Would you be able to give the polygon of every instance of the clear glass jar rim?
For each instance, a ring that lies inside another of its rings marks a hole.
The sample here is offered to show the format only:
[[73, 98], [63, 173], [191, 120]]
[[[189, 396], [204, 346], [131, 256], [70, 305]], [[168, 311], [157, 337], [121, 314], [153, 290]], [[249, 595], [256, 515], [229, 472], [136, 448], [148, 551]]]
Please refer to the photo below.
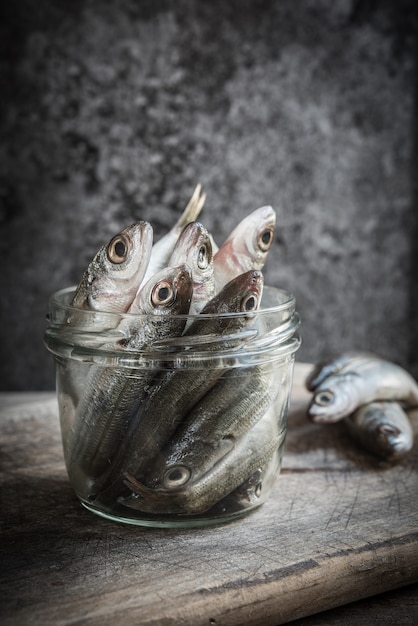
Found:
[[[76, 288], [74, 285], [57, 291], [52, 294], [49, 299], [50, 307], [64, 309], [70, 313], [81, 313], [85, 320], [90, 316], [93, 317], [99, 314], [102, 320], [108, 318], [110, 322], [113, 319], [118, 320], [125, 319], [139, 319], [149, 317], [145, 314], [119, 313], [106, 311], [81, 309], [71, 305], [71, 300]], [[261, 306], [255, 313], [259, 316], [268, 315], [272, 315], [289, 311], [289, 313], [293, 312], [296, 306], [295, 297], [289, 292], [283, 289], [266, 285], [264, 288]], [[177, 319], [186, 319], [191, 322], [196, 319], [219, 317], [226, 318], [231, 317], [235, 318], [249, 316], [246, 312], [234, 313], [204, 314], [205, 313], [177, 315]], [[273, 296], [283, 298], [282, 302], [273, 305], [263, 306], [263, 304], [268, 298]]]
[[122, 348], [117, 345], [121, 337], [118, 330], [121, 320], [126, 319], [131, 322], [153, 326], [163, 323], [166, 316], [121, 314], [79, 309], [70, 305], [74, 287], [62, 289], [51, 296], [49, 302], [49, 324], [45, 334], [45, 345], [54, 355], [83, 361], [99, 359], [123, 367], [154, 367], [163, 360], [173, 363], [178, 367], [186, 367], [192, 362], [202, 366], [206, 363], [212, 367], [216, 361], [221, 365], [225, 359], [238, 359], [241, 365], [252, 360], [261, 361], [282, 358], [294, 353], [300, 347], [300, 339], [297, 332], [301, 322], [295, 308], [295, 297], [287, 291], [268, 286], [264, 288], [262, 301], [273, 304], [252, 312], [184, 315], [176, 317], [187, 321], [224, 318], [251, 319], [249, 324], [233, 324], [232, 328], [221, 334], [206, 333], [157, 338], [139, 348], [128, 346]]

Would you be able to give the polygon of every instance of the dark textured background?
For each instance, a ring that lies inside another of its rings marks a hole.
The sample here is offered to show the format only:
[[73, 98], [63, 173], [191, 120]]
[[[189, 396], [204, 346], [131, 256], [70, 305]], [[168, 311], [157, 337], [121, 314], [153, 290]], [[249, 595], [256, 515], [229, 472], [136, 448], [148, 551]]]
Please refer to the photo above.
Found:
[[417, 375], [417, 253], [416, 186], [415, 65], [416, 15], [414, 2], [318, 0], [295, 2], [288, 0], [175, 1], [17, 0], [0, 8], [0, 69], [1, 91], [0, 152], [1, 298], [0, 343], [2, 350], [0, 381], [1, 389], [53, 389], [52, 359], [42, 344], [47, 300], [53, 290], [76, 283], [95, 251], [122, 227], [140, 218], [151, 221], [157, 238], [171, 227], [199, 180], [208, 196], [201, 219], [220, 243], [240, 219], [262, 204], [272, 204], [278, 212], [277, 235], [266, 266], [266, 282], [294, 292], [303, 321], [303, 345], [297, 359], [314, 361], [344, 349], [369, 349], [404, 365]]

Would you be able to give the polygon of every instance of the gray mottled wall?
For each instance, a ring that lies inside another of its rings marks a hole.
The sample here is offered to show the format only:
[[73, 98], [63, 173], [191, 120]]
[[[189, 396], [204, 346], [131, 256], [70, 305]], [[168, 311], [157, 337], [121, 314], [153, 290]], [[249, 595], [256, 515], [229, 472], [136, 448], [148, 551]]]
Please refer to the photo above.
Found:
[[95, 250], [121, 228], [138, 219], [150, 220], [158, 237], [172, 225], [199, 180], [208, 196], [201, 219], [220, 243], [240, 219], [262, 204], [272, 204], [278, 212], [277, 236], [266, 269], [266, 282], [293, 291], [303, 320], [301, 360], [316, 360], [345, 349], [370, 349], [414, 369], [410, 346], [415, 331], [410, 303], [417, 266], [414, 249], [413, 142], [415, 70], [413, 48], [416, 21], [412, 2], [251, 0], [212, 1], [22, 0], [3, 6], [0, 30], [1, 74], [0, 209], [1, 239], [1, 388], [6, 389], [50, 389], [54, 384], [51, 359], [42, 345], [47, 297], [56, 289], [76, 283]]

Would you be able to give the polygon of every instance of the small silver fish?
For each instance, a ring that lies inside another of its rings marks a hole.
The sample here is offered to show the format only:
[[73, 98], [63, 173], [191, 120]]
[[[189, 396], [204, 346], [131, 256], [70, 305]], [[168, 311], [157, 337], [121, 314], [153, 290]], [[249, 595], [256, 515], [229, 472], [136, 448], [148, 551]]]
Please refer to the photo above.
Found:
[[215, 286], [213, 268], [213, 259], [211, 238], [206, 228], [200, 222], [192, 222], [184, 227], [178, 239], [172, 254], [169, 260], [169, 265], [177, 265], [180, 263], [186, 263], [191, 269], [193, 280], [193, 293], [190, 314], [195, 314], [199, 312], [207, 302], [213, 298], [215, 294]]
[[359, 444], [376, 456], [388, 461], [394, 461], [406, 455], [413, 448], [413, 431], [408, 416], [397, 402], [389, 401], [377, 401], [360, 407], [351, 415], [344, 420], [351, 435]]
[[146, 282], [158, 271], [169, 265], [173, 265], [169, 261], [170, 257], [173, 252], [179, 236], [184, 228], [188, 223], [196, 221], [205, 203], [206, 195], [201, 193], [201, 184], [198, 184], [195, 189], [189, 202], [178, 220], [171, 230], [152, 245], [152, 251], [147, 270], [142, 280], [142, 285]]
[[133, 509], [152, 513], [190, 515], [202, 514], [231, 493], [251, 477], [259, 468], [264, 466], [275, 454], [279, 454], [285, 440], [285, 430], [279, 430], [275, 419], [271, 419], [271, 415], [266, 414], [237, 444], [230, 453], [214, 465], [212, 469], [195, 482], [188, 485], [178, 484], [176, 470], [173, 469], [171, 486], [160, 489], [150, 489], [129, 473], [125, 473], [125, 483], [132, 492], [130, 496], [118, 498], [119, 503]]
[[[136, 417], [139, 405], [144, 394], [144, 387], [153, 376], [153, 372], [146, 369], [123, 367], [110, 367], [92, 366], [85, 383], [84, 393], [78, 405], [68, 445], [68, 471], [74, 482], [81, 485], [87, 482], [87, 492], [85, 496], [92, 499], [105, 482], [121, 453], [122, 443]], [[142, 323], [135, 327], [135, 320], [131, 322], [129, 338], [124, 345], [125, 350], [147, 349], [154, 339], [159, 339], [162, 333], [165, 337], [181, 333], [184, 327], [192, 293], [192, 278], [189, 268], [184, 265], [177, 268], [166, 268], [146, 285], [139, 297], [141, 304], [135, 306], [135, 312], [157, 318], [156, 324]]]
[[183, 420], [168, 444], [146, 475], [145, 484], [154, 488], [166, 486], [166, 481], [171, 482], [170, 477], [174, 471], [178, 483], [195, 482], [235, 446], [237, 439], [250, 429], [267, 411], [277, 391], [274, 383], [271, 369], [259, 366], [254, 366], [238, 370], [229, 370], [193, 408]]
[[314, 389], [314, 394], [308, 409], [308, 418], [317, 423], [335, 422], [351, 414], [360, 406], [376, 400], [395, 400], [407, 406], [418, 406], [418, 385], [412, 376], [401, 367], [378, 357], [356, 353], [354, 357], [345, 359], [339, 356], [339, 364], [335, 372], [326, 377], [321, 377], [321, 381]]
[[127, 311], [135, 296], [146, 271], [151, 254], [153, 233], [151, 225], [147, 222], [141, 221], [126, 228], [112, 238], [108, 244], [100, 248], [84, 273], [76, 290], [72, 303], [73, 307], [97, 311], [123, 313]]
[[[160, 340], [180, 336], [184, 329], [186, 320], [183, 316], [190, 313], [190, 306], [193, 294], [193, 278], [191, 268], [185, 263], [184, 263], [162, 269], [152, 276], [140, 289], [128, 310], [128, 315], [124, 317], [118, 329], [125, 337], [118, 342], [124, 349], [135, 350], [147, 347]], [[150, 316], [145, 321], [144, 315]]]
[[[148, 397], [141, 405], [143, 417], [137, 432], [132, 436], [129, 450], [126, 456], [127, 462], [126, 471], [137, 477], [151, 462], [167, 443], [181, 421], [198, 401], [208, 392], [227, 369], [227, 364], [224, 369], [217, 361], [215, 367], [211, 361], [211, 353], [215, 353], [221, 346], [225, 350], [225, 345], [236, 346], [243, 341], [240, 331], [248, 327], [261, 300], [263, 287], [263, 277], [261, 272], [254, 270], [241, 275], [226, 285], [222, 291], [209, 302], [186, 330], [181, 339], [186, 337], [189, 343], [193, 343], [198, 339], [213, 338], [206, 345], [207, 356], [195, 364], [195, 368], [184, 369], [180, 366], [172, 370], [167, 371], [158, 384], [154, 385]], [[248, 313], [248, 315], [230, 315], [234, 313]], [[204, 344], [199, 344], [204, 351]]]
[[252, 269], [261, 270], [265, 263], [268, 252], [273, 242], [276, 222], [276, 214], [271, 206], [265, 206], [254, 211], [245, 218], [237, 225], [223, 244], [216, 253], [214, 257], [214, 266], [215, 282], [217, 291], [236, 276]]
[[[129, 226], [116, 235], [105, 245], [99, 249], [83, 274], [73, 297], [66, 322], [72, 343], [78, 331], [89, 330], [82, 337], [82, 342], [94, 341], [93, 349], [98, 348], [100, 343], [109, 345], [110, 349], [116, 348], [118, 338], [114, 331], [120, 320], [119, 314], [125, 313], [134, 299], [140, 282], [144, 275], [151, 255], [153, 231], [149, 222], [140, 221]], [[66, 384], [71, 402], [79, 403], [81, 386], [79, 368], [69, 368], [66, 375]], [[62, 332], [64, 338], [66, 331], [63, 327]], [[108, 313], [118, 314], [113, 316]], [[98, 340], [99, 332], [101, 341]]]

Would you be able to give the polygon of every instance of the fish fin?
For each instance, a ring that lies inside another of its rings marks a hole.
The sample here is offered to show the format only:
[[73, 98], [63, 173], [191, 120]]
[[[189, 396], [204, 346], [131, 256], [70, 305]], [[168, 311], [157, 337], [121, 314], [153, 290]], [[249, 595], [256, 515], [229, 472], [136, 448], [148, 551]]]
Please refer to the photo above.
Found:
[[331, 358], [323, 360], [316, 364], [313, 369], [307, 377], [304, 383], [308, 391], [313, 391], [327, 378], [332, 375], [337, 373], [348, 366], [351, 361], [367, 358], [377, 358], [371, 353], [352, 350]]
[[176, 224], [174, 228], [181, 228], [187, 225], [188, 223], [196, 221], [196, 220], [202, 209], [206, 199], [206, 193], [201, 194], [201, 189], [202, 187], [200, 183], [198, 183], [188, 203]]

